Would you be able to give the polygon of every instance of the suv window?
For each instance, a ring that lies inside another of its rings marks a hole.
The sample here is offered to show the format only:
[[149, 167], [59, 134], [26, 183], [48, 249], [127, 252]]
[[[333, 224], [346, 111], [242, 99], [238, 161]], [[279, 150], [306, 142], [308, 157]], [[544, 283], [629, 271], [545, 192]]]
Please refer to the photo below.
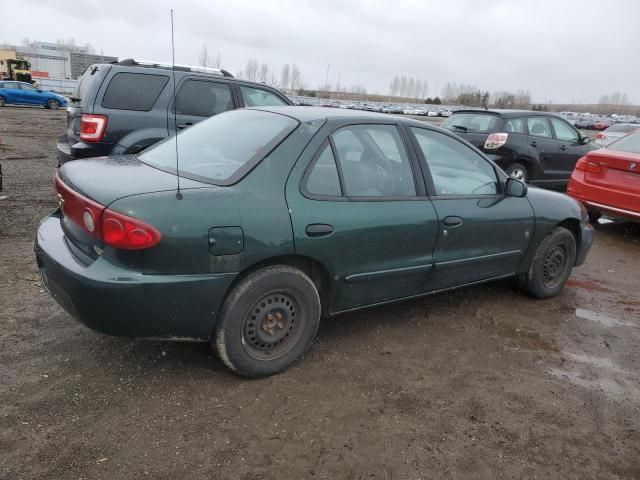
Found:
[[287, 105], [287, 103], [278, 96], [273, 93], [263, 89], [249, 87], [240, 85], [240, 89], [244, 102], [245, 106], [249, 107], [268, 106], [276, 106]]
[[326, 196], [342, 196], [338, 171], [334, 156], [330, 144], [327, 143], [322, 149], [320, 154], [315, 161], [306, 180], [306, 188], [307, 192], [313, 195]]
[[504, 132], [509, 133], [526, 134], [525, 122], [525, 118], [511, 118], [506, 120], [503, 128]]
[[188, 115], [192, 116], [209, 117], [230, 110], [234, 108], [230, 86], [228, 84], [208, 81], [187, 79], [182, 85], [176, 95], [176, 100], [174, 106], [175, 112], [179, 115]]
[[442, 124], [443, 128], [448, 128], [452, 130], [472, 131], [474, 132], [489, 133], [498, 131], [499, 125], [502, 125], [502, 117], [493, 114], [481, 113], [455, 113]]
[[536, 116], [532, 117], [527, 117], [527, 124], [529, 132], [529, 135], [539, 137], [552, 138], [552, 136], [549, 124], [547, 118], [543, 116]]
[[[109, 84], [102, 100], [102, 107], [106, 108], [115, 109], [139, 111], [150, 111], [169, 79], [169, 76], [148, 74], [126, 73], [118, 73], [114, 75]], [[85, 80], [83, 77], [83, 84]]]
[[356, 125], [342, 128], [336, 132], [332, 136], [343, 177], [345, 195], [353, 197], [412, 197], [416, 195], [415, 184], [409, 159], [397, 128], [392, 125]]
[[551, 122], [555, 131], [556, 139], [558, 140], [570, 142], [579, 142], [579, 137], [578, 132], [568, 125], [568, 124], [561, 120], [556, 118], [550, 117]]
[[459, 141], [445, 134], [415, 127], [411, 127], [429, 168], [437, 196], [461, 196], [494, 195], [498, 194], [498, 183], [496, 173], [492, 165], [476, 152]]

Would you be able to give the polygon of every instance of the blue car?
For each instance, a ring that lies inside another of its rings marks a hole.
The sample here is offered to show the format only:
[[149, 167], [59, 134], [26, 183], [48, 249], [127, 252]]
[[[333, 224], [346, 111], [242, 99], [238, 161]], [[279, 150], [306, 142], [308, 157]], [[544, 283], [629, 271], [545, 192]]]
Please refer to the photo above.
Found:
[[27, 105], [39, 105], [49, 109], [56, 109], [67, 106], [67, 101], [64, 97], [53, 92], [41, 90], [28, 83], [13, 81], [0, 81], [0, 108], [6, 104]]

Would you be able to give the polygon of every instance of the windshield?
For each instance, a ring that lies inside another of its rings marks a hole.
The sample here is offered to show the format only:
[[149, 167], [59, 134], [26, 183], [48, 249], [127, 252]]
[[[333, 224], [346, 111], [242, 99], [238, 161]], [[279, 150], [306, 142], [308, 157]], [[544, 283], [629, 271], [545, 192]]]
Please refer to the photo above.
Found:
[[[177, 146], [179, 154], [179, 174], [187, 178], [219, 185], [228, 185], [234, 183], [266, 156], [290, 133], [297, 127], [298, 122], [290, 117], [274, 113], [255, 110], [236, 110], [216, 115], [184, 130], [177, 135]], [[143, 162], [170, 173], [176, 173], [176, 144], [175, 137], [171, 137], [147, 150], [137, 158]]]
[[634, 134], [630, 134], [612, 143], [605, 148], [611, 150], [632, 153], [636, 154], [640, 154], [640, 133], [636, 133]]
[[445, 128], [452, 130], [487, 133], [496, 132], [501, 121], [500, 117], [496, 115], [480, 113], [454, 113], [441, 125]]
[[640, 124], [635, 125], [631, 124], [617, 124], [619, 125], [614, 125], [610, 127], [605, 131], [608, 132], [614, 132], [629, 133], [637, 129], [640, 129]]

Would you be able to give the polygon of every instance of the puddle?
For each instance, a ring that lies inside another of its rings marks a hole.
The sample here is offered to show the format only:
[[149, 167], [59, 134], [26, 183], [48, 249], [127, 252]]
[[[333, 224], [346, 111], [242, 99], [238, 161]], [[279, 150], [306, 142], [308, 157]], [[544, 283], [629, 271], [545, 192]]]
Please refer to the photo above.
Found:
[[584, 354], [565, 353], [566, 359], [574, 362], [586, 364], [599, 368], [607, 369], [616, 372], [626, 374], [630, 373], [617, 366], [611, 359], [604, 357], [596, 357]]
[[575, 313], [576, 317], [592, 321], [597, 322], [607, 327], [630, 327], [637, 328], [637, 326], [630, 322], [626, 322], [611, 316], [585, 309], [576, 308]]
[[555, 377], [566, 380], [573, 384], [589, 389], [600, 391], [611, 396], [619, 397], [628, 395], [635, 399], [640, 398], [640, 391], [636, 388], [632, 386], [628, 387], [613, 379], [608, 378], [591, 380], [584, 377], [582, 374], [557, 368], [551, 368], [548, 372]]

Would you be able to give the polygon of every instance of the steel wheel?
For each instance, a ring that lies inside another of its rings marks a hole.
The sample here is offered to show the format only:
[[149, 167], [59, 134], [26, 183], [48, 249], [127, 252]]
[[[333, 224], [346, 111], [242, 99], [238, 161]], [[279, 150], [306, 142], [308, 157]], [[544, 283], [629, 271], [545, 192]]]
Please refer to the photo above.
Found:
[[528, 174], [527, 170], [525, 166], [519, 163], [513, 163], [506, 169], [506, 173], [511, 177], [523, 182], [528, 182]]
[[54, 99], [49, 99], [47, 102], [47, 108], [51, 109], [56, 110], [58, 109], [60, 105], [58, 101]]
[[522, 181], [524, 181], [526, 177], [525, 173], [522, 168], [517, 168], [513, 170], [512, 171], [510, 176], [515, 179]]
[[6, 102], [5, 98], [2, 96], [0, 96], [0, 107], [1, 107], [5, 106]]
[[546, 287], [551, 289], [556, 288], [561, 281], [563, 281], [565, 271], [568, 257], [566, 247], [561, 244], [553, 247], [548, 253], [544, 261], [543, 272], [543, 282]]

